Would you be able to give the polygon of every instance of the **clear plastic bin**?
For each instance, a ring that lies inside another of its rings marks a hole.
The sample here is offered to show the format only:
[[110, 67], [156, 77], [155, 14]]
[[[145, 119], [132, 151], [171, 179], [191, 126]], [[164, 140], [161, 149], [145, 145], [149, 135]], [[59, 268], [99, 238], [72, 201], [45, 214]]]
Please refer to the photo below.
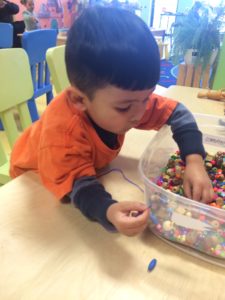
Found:
[[[142, 156], [139, 163], [139, 170], [144, 181], [145, 187], [145, 199], [150, 208], [150, 219], [149, 226], [152, 231], [156, 235], [179, 249], [221, 266], [225, 267], [225, 210], [210, 206], [178, 195], [159, 187], [156, 183], [157, 178], [167, 163], [169, 158], [178, 148], [172, 137], [172, 134], [169, 126], [163, 126], [149, 144]], [[225, 151], [225, 119], [215, 116], [196, 114], [195, 117], [203, 136], [204, 145], [207, 152], [214, 154], [218, 151]]]

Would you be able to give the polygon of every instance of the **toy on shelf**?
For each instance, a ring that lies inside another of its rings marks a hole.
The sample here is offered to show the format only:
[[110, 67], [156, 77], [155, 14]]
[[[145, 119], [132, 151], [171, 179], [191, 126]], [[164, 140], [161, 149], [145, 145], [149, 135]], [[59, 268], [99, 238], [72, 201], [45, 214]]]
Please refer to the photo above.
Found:
[[200, 98], [205, 98], [215, 100], [220, 100], [225, 101], [225, 89], [220, 89], [222, 90], [214, 90], [202, 91], [197, 94], [197, 97]]

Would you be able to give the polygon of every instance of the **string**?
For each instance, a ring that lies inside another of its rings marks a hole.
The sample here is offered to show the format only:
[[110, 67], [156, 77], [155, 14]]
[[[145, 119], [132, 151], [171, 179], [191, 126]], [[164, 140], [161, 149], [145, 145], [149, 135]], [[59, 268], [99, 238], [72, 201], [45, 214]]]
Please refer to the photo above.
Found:
[[112, 172], [119, 172], [126, 181], [131, 184], [137, 188], [143, 193], [144, 193], [144, 190], [137, 184], [128, 178], [121, 169], [117, 168], [113, 168], [107, 171], [105, 171], [97, 175], [98, 178], [108, 174]]

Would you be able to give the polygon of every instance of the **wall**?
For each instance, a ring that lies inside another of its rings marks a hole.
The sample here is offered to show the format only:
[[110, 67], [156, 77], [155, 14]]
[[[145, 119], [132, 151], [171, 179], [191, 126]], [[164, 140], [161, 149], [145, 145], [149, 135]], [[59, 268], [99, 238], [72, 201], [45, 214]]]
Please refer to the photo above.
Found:
[[152, 0], [140, 0], [138, 1], [141, 9], [140, 17], [144, 20], [147, 25], [150, 26], [151, 9], [152, 5]]
[[[42, 29], [43, 28], [47, 28], [51, 27], [51, 23], [57, 23], [59, 28], [70, 27], [70, 26], [77, 15], [82, 6], [82, 4], [78, 3], [77, 0], [36, 0], [35, 3], [35, 10], [34, 10], [39, 20]], [[14, 0], [13, 2], [19, 5], [20, 7], [20, 12], [15, 16], [15, 20], [23, 20], [22, 13], [25, 9], [25, 8], [20, 2], [20, 0]]]
[[177, 12], [183, 13], [188, 11], [193, 5], [195, 1], [191, 0], [179, 0], [178, 3], [177, 8]]
[[154, 14], [154, 18], [153, 27], [158, 28], [162, 28], [167, 30], [168, 33], [170, 28], [170, 27], [173, 22], [175, 21], [175, 17], [172, 15], [163, 15], [161, 16], [162, 13], [170, 12], [172, 13], [176, 13], [177, 5], [177, 0], [169, 0], [171, 1], [165, 0], [161, 0], [159, 1], [155, 1]]

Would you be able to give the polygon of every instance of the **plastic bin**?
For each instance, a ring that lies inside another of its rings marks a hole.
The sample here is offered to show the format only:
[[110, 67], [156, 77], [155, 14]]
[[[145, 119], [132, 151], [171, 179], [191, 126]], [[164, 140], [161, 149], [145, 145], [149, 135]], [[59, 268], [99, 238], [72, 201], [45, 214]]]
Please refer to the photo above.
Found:
[[[172, 137], [172, 133], [170, 127], [166, 125], [158, 131], [144, 152], [139, 163], [139, 170], [144, 181], [145, 187], [145, 199], [150, 208], [150, 219], [149, 226], [154, 234], [178, 248], [200, 258], [221, 266], [225, 267], [225, 210], [210, 206], [206, 204], [191, 200], [163, 189], [156, 184], [157, 177], [161, 174], [161, 170], [166, 166], [169, 158], [178, 148]], [[203, 134], [204, 145], [207, 152], [214, 154], [218, 151], [225, 151], [225, 119], [215, 116], [196, 114], [195, 117], [199, 127]]]

